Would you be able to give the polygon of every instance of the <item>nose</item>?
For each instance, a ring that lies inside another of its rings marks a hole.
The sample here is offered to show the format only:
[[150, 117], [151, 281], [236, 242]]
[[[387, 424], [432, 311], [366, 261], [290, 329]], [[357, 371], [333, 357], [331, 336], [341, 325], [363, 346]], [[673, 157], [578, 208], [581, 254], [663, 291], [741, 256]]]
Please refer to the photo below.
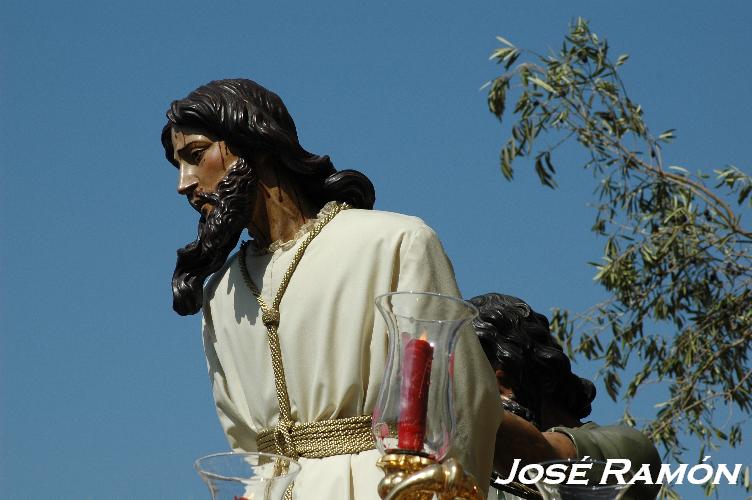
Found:
[[181, 167], [179, 173], [179, 177], [178, 181], [177, 192], [181, 195], [185, 195], [193, 189], [195, 189], [198, 183], [198, 178], [188, 169], [182, 166]]

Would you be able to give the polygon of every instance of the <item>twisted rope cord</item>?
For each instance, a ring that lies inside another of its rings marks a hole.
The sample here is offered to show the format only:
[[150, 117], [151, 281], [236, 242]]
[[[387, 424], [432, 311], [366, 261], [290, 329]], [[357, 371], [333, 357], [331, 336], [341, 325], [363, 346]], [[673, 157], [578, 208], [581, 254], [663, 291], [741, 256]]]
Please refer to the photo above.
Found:
[[341, 211], [350, 208], [346, 203], [337, 204], [316, 223], [310, 232], [301, 243], [281, 281], [280, 286], [272, 301], [271, 307], [261, 296], [261, 292], [250, 277], [245, 260], [248, 242], [244, 242], [241, 246], [239, 263], [243, 280], [258, 302], [262, 313], [262, 322], [266, 325], [275, 381], [275, 388], [280, 410], [280, 417], [277, 426], [261, 430], [257, 436], [257, 446], [260, 451], [273, 452], [294, 458], [304, 457], [311, 458], [322, 458], [336, 455], [357, 453], [374, 448], [374, 440], [371, 430], [371, 415], [365, 415], [315, 422], [303, 423], [295, 422], [292, 418], [278, 334], [278, 329], [280, 318], [279, 307], [289, 282], [307, 247], [326, 225]]
[[[356, 453], [369, 450], [374, 448], [374, 439], [371, 430], [371, 415], [366, 415], [305, 423], [294, 422], [291, 431], [291, 438], [299, 455], [308, 458], [323, 458], [336, 455]], [[257, 446], [259, 451], [266, 452], [275, 452], [277, 447], [276, 428], [268, 428], [259, 432], [257, 436]]]
[[[280, 413], [280, 418], [275, 428], [263, 430], [258, 436], [271, 432], [273, 438], [274, 450], [279, 454], [296, 459], [300, 456], [294, 438], [295, 423], [292, 418], [277, 328], [280, 320], [279, 306], [291, 278], [301, 259], [307, 247], [323, 228], [327, 224], [341, 211], [350, 207], [345, 203], [335, 204], [331, 211], [319, 220], [301, 243], [284, 275], [270, 307], [261, 296], [261, 292], [251, 278], [246, 265], [247, 241], [242, 243], [240, 248], [239, 263], [242, 276], [245, 283], [257, 301], [262, 313], [262, 320], [267, 330], [267, 336], [271, 354], [275, 383], [275, 387]], [[284, 500], [292, 500], [293, 483], [286, 488], [284, 495]], [[261, 446], [257, 436], [257, 447]]]
[[293, 257], [292, 262], [284, 274], [270, 307], [262, 297], [261, 292], [251, 278], [246, 265], [247, 241], [242, 243], [240, 249], [239, 262], [242, 278], [256, 299], [262, 312], [262, 321], [266, 327], [275, 381], [275, 388], [280, 411], [280, 418], [275, 430], [275, 448], [278, 453], [297, 459], [299, 455], [292, 437], [292, 430], [294, 423], [292, 419], [288, 393], [278, 334], [278, 328], [280, 319], [279, 306], [292, 276], [302, 258], [307, 247], [326, 225], [340, 212], [350, 207], [345, 203], [335, 204], [332, 210], [319, 220], [301, 243]]

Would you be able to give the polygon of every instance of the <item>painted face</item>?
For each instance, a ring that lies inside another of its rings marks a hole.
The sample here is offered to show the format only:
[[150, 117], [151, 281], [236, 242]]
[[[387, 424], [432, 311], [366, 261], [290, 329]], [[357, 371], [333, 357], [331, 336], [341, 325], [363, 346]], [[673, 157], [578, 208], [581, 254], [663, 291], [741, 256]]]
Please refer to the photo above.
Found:
[[201, 199], [201, 194], [215, 192], [219, 183], [239, 158], [230, 151], [224, 141], [218, 141], [196, 131], [177, 129], [173, 127], [171, 134], [174, 158], [179, 166], [179, 177], [177, 189], [179, 194], [187, 196], [192, 206], [206, 216], [212, 211], [213, 205]]
[[501, 396], [503, 396], [516, 401], [513, 386], [513, 378], [507, 374], [504, 370], [500, 369], [496, 369], [495, 373], [497, 381], [497, 387]]

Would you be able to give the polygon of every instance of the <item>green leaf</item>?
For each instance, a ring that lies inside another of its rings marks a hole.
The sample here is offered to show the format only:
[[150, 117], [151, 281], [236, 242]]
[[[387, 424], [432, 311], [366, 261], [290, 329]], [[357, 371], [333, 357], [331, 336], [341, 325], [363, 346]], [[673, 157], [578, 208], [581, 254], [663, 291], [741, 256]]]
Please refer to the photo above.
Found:
[[737, 201], [738, 204], [741, 205], [745, 202], [744, 201], [749, 195], [752, 190], [752, 184], [748, 184], [740, 190]]
[[679, 172], [682, 174], [687, 175], [689, 175], [689, 171], [686, 169], [680, 166], [673, 165], [668, 167], [671, 170]]
[[510, 69], [512, 65], [516, 62], [520, 55], [520, 51], [516, 50], [515, 50], [506, 57], [505, 69]]
[[506, 94], [510, 84], [509, 78], [503, 76], [495, 79], [491, 85], [491, 89], [489, 91], [487, 101], [489, 109], [498, 119], [501, 119], [505, 110], [506, 98]]
[[498, 41], [510, 47], [514, 47], [514, 45], [506, 39], [502, 37], [497, 35], [496, 38]]
[[510, 139], [501, 151], [501, 167], [502, 173], [506, 179], [511, 181], [513, 178], [513, 174], [512, 163], [513, 157], [510, 151], [510, 144], [513, 143]]
[[671, 140], [675, 138], [675, 136], [673, 132], [675, 132], [675, 129], [670, 129], [665, 131], [658, 136], [658, 139], [663, 141], [667, 141]]
[[537, 155], [535, 159], [535, 170], [542, 184], [553, 189], [557, 186], [556, 185], [551, 174], [555, 172], [550, 162], [550, 152], [546, 151]]
[[499, 64], [511, 53], [516, 50], [512, 48], [501, 48], [494, 51], [489, 58], [491, 60], [498, 59]]
[[534, 76], [530, 76], [528, 79], [536, 85], [542, 88], [551, 93], [555, 93], [555, 90], [547, 83]]

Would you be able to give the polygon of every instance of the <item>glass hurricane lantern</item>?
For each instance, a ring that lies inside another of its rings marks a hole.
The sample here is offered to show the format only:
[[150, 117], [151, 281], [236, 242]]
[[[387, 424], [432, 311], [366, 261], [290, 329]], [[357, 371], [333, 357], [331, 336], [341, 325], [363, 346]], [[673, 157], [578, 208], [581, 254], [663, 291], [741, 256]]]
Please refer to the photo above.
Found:
[[282, 500], [286, 490], [300, 470], [300, 465], [292, 459], [278, 455], [256, 452], [241, 453], [229, 452], [209, 455], [199, 459], [195, 463], [195, 467], [201, 478], [207, 485], [210, 491], [212, 500]]
[[455, 422], [453, 407], [453, 366], [454, 352], [460, 328], [477, 315], [477, 309], [471, 304], [458, 298], [423, 292], [396, 292], [377, 297], [376, 304], [387, 325], [389, 337], [388, 360], [374, 411], [372, 427], [377, 447], [383, 455], [377, 464], [386, 474], [379, 486], [379, 493], [384, 499], [403, 498], [431, 499], [434, 494], [441, 498], [480, 498], [477, 485], [472, 477], [464, 473], [460, 464], [452, 459], [444, 461], [452, 444]]

